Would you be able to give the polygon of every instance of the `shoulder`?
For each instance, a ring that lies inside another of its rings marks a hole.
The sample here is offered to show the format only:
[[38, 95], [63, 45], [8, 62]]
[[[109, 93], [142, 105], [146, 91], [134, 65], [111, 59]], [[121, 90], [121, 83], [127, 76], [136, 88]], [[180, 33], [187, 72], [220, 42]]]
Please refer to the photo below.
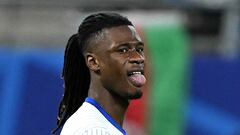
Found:
[[99, 131], [99, 135], [101, 135], [100, 133], [107, 133], [103, 135], [108, 135], [107, 132], [107, 127], [102, 120], [102, 117], [96, 109], [91, 105], [87, 103], [84, 103], [66, 122], [63, 127], [61, 134], [62, 135], [86, 135], [96, 133], [98, 133]]
[[93, 105], [89, 103], [84, 102], [82, 106], [67, 120], [63, 127], [62, 132], [61, 130], [61, 135], [122, 135], [126, 133], [123, 133], [117, 128], [106, 118], [104, 114], [103, 114]]

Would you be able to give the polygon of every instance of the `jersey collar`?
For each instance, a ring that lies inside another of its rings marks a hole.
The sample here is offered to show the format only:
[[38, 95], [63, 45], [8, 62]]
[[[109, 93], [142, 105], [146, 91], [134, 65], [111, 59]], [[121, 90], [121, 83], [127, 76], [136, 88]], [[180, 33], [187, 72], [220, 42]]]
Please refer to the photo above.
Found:
[[105, 118], [115, 127], [121, 132], [125, 135], [127, 135], [125, 131], [124, 130], [107, 112], [93, 99], [89, 97], [88, 96], [85, 100], [85, 102], [89, 103], [98, 109]]

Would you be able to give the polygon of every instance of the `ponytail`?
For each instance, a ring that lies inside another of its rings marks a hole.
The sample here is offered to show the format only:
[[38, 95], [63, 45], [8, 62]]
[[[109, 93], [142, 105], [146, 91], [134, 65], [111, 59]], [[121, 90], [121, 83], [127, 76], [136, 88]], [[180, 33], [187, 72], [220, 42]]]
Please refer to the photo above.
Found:
[[88, 91], [90, 83], [90, 73], [85, 61], [81, 48], [82, 48], [78, 38], [78, 34], [73, 34], [68, 41], [65, 52], [64, 59], [64, 65], [62, 75], [62, 77], [64, 81], [64, 94], [61, 102], [60, 103], [57, 120], [57, 128], [51, 132], [54, 134], [59, 128], [63, 126], [63, 125], [70, 116], [81, 106], [88, 94]]

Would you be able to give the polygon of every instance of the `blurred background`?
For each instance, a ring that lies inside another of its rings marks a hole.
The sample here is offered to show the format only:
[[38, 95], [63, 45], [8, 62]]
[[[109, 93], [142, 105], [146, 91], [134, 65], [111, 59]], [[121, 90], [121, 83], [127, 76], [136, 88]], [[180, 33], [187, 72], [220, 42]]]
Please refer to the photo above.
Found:
[[68, 38], [75, 33], [83, 18], [93, 12], [104, 11], [116, 11], [129, 18], [135, 25], [146, 45], [147, 71], [148, 84], [144, 88], [144, 96], [139, 100], [132, 101], [128, 110], [124, 126], [129, 135], [240, 135], [240, 35], [240, 0], [123, 0], [90, 0], [86, 1], [74, 0], [44, 0], [38, 1], [34, 0], [0, 0], [0, 126], [0, 135], [47, 135], [56, 126], [56, 117], [59, 103], [63, 93], [63, 82], [60, 77], [63, 63], [63, 54]]

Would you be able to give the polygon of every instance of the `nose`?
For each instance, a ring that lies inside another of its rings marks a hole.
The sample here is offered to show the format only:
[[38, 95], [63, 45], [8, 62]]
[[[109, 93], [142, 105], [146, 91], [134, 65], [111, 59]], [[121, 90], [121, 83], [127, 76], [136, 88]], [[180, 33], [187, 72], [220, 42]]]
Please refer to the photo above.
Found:
[[131, 51], [129, 55], [129, 59], [130, 63], [133, 63], [140, 64], [144, 63], [145, 59], [145, 57], [143, 53], [139, 53], [138, 51], [134, 50], [135, 51]]

